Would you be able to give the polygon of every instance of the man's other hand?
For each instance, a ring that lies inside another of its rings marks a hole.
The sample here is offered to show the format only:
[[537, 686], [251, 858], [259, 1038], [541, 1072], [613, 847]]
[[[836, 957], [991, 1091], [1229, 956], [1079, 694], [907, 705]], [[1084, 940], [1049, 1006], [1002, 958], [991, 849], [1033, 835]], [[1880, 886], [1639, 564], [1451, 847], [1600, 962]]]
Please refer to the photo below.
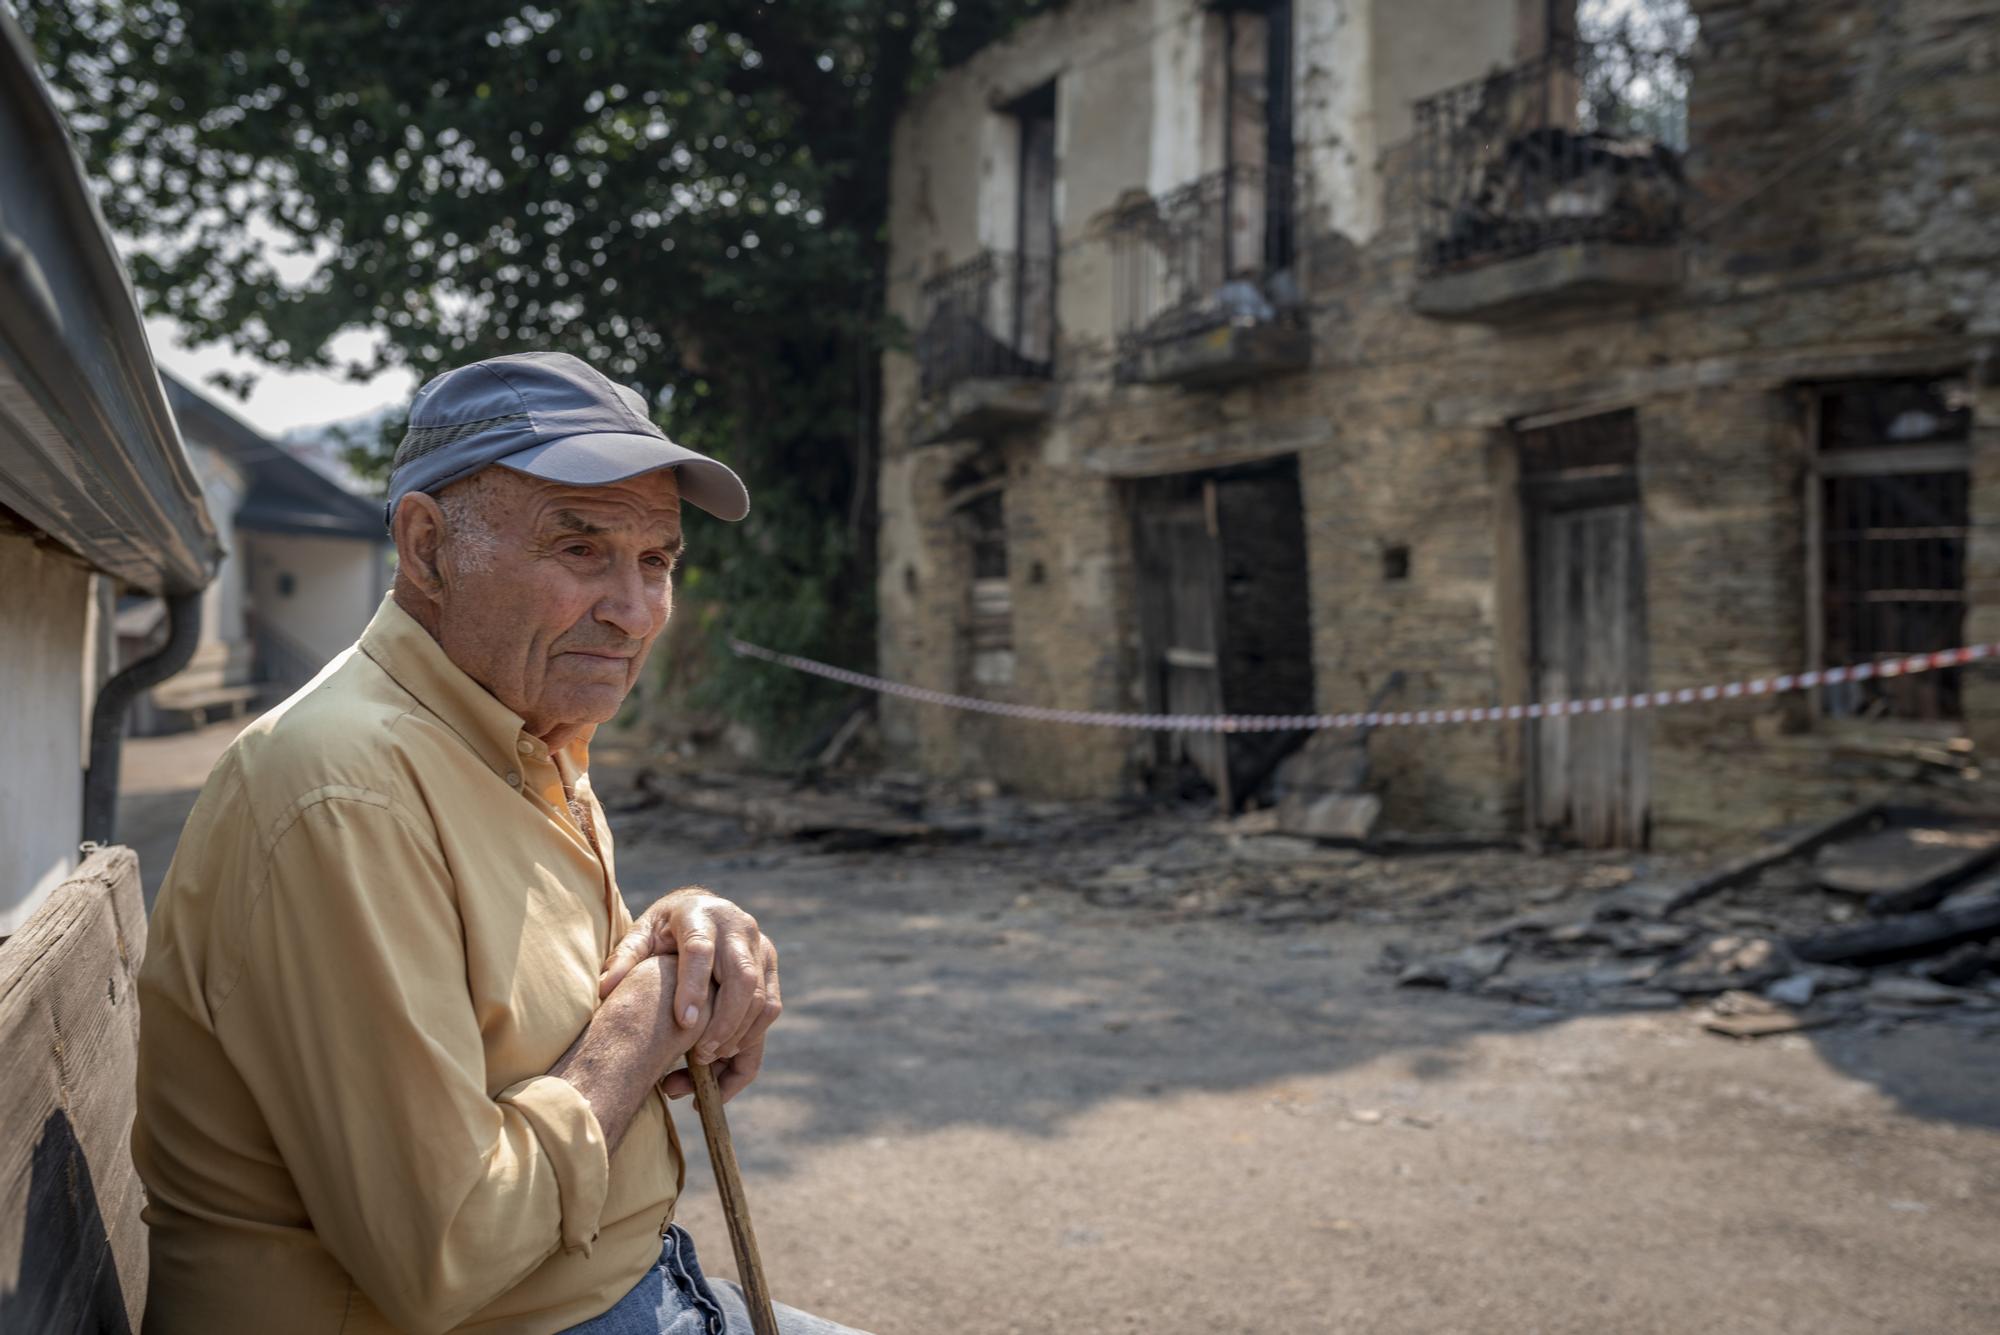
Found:
[[[600, 996], [608, 996], [639, 961], [658, 955], [677, 955], [677, 976], [673, 1015], [681, 1027], [693, 1029], [702, 1018], [712, 984], [715, 990], [713, 1010], [690, 1055], [714, 1067], [725, 1099], [753, 1081], [761, 1065], [765, 1033], [782, 1011], [776, 950], [747, 911], [699, 887], [684, 887], [661, 898], [641, 915], [606, 960], [600, 979]], [[666, 1079], [668, 1093], [677, 1098], [693, 1091], [686, 1072], [676, 1071]]]

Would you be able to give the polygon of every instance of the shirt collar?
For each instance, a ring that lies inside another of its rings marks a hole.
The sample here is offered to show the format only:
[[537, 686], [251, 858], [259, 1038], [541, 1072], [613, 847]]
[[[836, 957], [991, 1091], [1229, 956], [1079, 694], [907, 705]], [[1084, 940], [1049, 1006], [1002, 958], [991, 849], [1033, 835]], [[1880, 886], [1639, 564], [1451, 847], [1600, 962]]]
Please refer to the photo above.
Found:
[[[390, 597], [386, 597], [360, 638], [359, 649], [459, 736], [498, 775], [519, 777], [523, 762], [550, 757], [549, 748], [527, 731], [521, 718], [454, 663], [434, 637]], [[562, 751], [579, 774], [588, 768], [588, 740], [594, 729], [587, 729]]]

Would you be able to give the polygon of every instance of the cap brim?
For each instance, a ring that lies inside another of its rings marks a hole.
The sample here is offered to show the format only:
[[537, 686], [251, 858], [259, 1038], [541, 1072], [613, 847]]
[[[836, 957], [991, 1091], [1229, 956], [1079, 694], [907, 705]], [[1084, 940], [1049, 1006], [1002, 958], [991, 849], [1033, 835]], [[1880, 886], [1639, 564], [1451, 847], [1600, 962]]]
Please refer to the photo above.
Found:
[[734, 472], [720, 462], [659, 437], [630, 433], [595, 433], [569, 436], [522, 450], [494, 461], [499, 465], [537, 477], [578, 486], [607, 485], [666, 468], [676, 469], [682, 500], [726, 521], [742, 520], [750, 510], [747, 489]]

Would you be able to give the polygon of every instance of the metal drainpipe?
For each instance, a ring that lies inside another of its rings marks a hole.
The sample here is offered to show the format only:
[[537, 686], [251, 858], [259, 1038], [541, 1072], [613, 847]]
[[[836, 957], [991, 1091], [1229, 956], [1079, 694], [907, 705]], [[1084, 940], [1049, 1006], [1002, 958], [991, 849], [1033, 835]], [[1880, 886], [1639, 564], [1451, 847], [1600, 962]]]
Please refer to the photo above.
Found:
[[101, 688], [93, 708], [88, 765], [84, 778], [83, 840], [107, 845], [115, 840], [117, 794], [124, 721], [128, 708], [140, 692], [178, 673], [191, 660], [199, 640], [202, 593], [198, 591], [167, 596], [168, 640], [160, 650], [117, 673]]

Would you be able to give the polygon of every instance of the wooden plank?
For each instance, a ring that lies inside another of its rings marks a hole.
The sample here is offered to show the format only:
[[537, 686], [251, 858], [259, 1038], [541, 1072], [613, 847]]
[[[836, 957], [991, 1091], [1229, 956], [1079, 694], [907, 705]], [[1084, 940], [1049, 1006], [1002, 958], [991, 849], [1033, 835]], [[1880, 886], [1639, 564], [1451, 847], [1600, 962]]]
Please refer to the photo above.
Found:
[[[1596, 546], [1590, 643], [1595, 663], [1587, 695], [1598, 698], [1625, 689], [1626, 673], [1629, 565], [1627, 507], [1594, 511], [1591, 519]], [[1596, 774], [1601, 787], [1598, 847], [1616, 847], [1628, 842], [1625, 819], [1628, 754], [1628, 716], [1618, 712], [1589, 716], [1598, 737]]]
[[[1646, 555], [1642, 506], [1635, 502], [1627, 508], [1627, 545], [1630, 556], [1627, 601], [1625, 692], [1639, 692], [1648, 689], [1650, 680], [1650, 645], [1646, 591]], [[1628, 846], [1639, 847], [1648, 843], [1650, 823], [1650, 748], [1652, 716], [1649, 712], [1629, 712], [1623, 715], [1627, 741], [1625, 789], [1627, 804], [1625, 818]]]
[[[1535, 578], [1536, 700], [1554, 701], [1569, 697], [1568, 636], [1571, 619], [1567, 596], [1568, 528], [1562, 516], [1543, 513], [1536, 524]], [[1535, 807], [1538, 825], [1544, 830], [1561, 830], [1569, 824], [1568, 725], [1567, 717], [1543, 718], [1535, 726]]]
[[1869, 803], [1788, 837], [1763, 846], [1681, 886], [1666, 897], [1658, 906], [1662, 916], [1676, 912], [1725, 889], [1748, 880], [1769, 866], [1812, 852], [1824, 844], [1866, 827], [1881, 817], [1881, 805]]
[[[1222, 700], [1229, 713], [1293, 715], [1314, 712], [1316, 701], [1304, 515], [1295, 460], [1280, 465], [1224, 475], [1215, 480], [1221, 609], [1219, 666]], [[1241, 798], [1259, 787], [1278, 763], [1305, 740], [1302, 733], [1267, 732], [1232, 735], [1225, 739], [1233, 792]]]
[[[1805, 480], [1805, 510], [1806, 666], [1814, 670], [1825, 665], [1825, 491], [1819, 466], [1821, 396], [1815, 391], [1802, 392], [1801, 454], [1807, 461]], [[1806, 692], [1808, 718], [1817, 723], [1823, 714], [1823, 692], [1816, 688]]]
[[1933, 955], [1956, 946], [2000, 937], [2000, 895], [1959, 908], [1908, 914], [1878, 922], [1838, 929], [1789, 942], [1789, 949], [1800, 959], [1817, 963], [1835, 963], [1868, 966]]
[[[1193, 632], [1194, 638], [1180, 642], [1197, 649], [1206, 648], [1219, 662], [1225, 613], [1220, 541], [1220, 526], [1216, 482], [1211, 476], [1201, 482], [1201, 514], [1205, 540], [1191, 544], [1185, 549], [1187, 580], [1181, 587], [1181, 625]], [[1235, 808], [1226, 737], [1220, 734], [1199, 734], [1191, 739], [1199, 743], [1190, 749], [1198, 756], [1216, 792], [1222, 814], [1229, 815]], [[1187, 712], [1213, 714], [1226, 712], [1220, 667], [1190, 678], [1201, 682], [1199, 703], [1191, 703]]]
[[[1625, 553], [1618, 510], [1592, 510], [1582, 518], [1581, 529], [1586, 541], [1583, 593], [1582, 636], [1584, 665], [1583, 696], [1597, 698], [1619, 688], [1623, 644]], [[1621, 843], [1624, 757], [1623, 715], [1601, 714], [1581, 716], [1578, 739], [1588, 767], [1585, 809], [1589, 815], [1579, 832], [1580, 841], [1590, 847], [1612, 847]]]
[[146, 1250], [140, 1187], [128, 1153], [134, 1111], [138, 1019], [135, 977], [144, 951], [146, 930], [136, 855], [125, 847], [98, 849], [0, 949], [0, 1110], [0, 1274], [16, 1277], [0, 1298], [0, 1329], [66, 1335], [138, 1329], [144, 1301]]
[[[1642, 689], [1647, 676], [1643, 551], [1637, 502], [1541, 512], [1533, 522], [1531, 633], [1534, 645], [1536, 698], [1547, 701], [1620, 694]], [[1620, 712], [1543, 719], [1536, 724], [1529, 799], [1536, 826], [1590, 847], [1635, 846], [1644, 842], [1649, 798], [1649, 741], [1643, 716]]]
[[[1181, 714], [1222, 713], [1219, 648], [1220, 559], [1205, 495], [1179, 479], [1134, 488], [1134, 535], [1139, 549], [1137, 574], [1143, 653], [1150, 700], [1160, 711]], [[1227, 755], [1222, 735], [1174, 733], [1161, 735], [1161, 761], [1169, 770], [1185, 757], [1222, 796], [1228, 794]]]
[[1836, 449], [1815, 454], [1815, 472], [1820, 476], [1873, 476], [1967, 471], [1970, 466], [1970, 446], [1961, 442], [1929, 445], [1890, 445], [1872, 449]]
[[1814, 863], [1815, 880], [1824, 889], [1854, 895], [1876, 897], [1907, 912], [1930, 905], [1909, 900], [1935, 892], [1932, 902], [2000, 856], [2000, 827], [1947, 821], [1895, 824], [1863, 837], [1847, 839], [1821, 849]]

